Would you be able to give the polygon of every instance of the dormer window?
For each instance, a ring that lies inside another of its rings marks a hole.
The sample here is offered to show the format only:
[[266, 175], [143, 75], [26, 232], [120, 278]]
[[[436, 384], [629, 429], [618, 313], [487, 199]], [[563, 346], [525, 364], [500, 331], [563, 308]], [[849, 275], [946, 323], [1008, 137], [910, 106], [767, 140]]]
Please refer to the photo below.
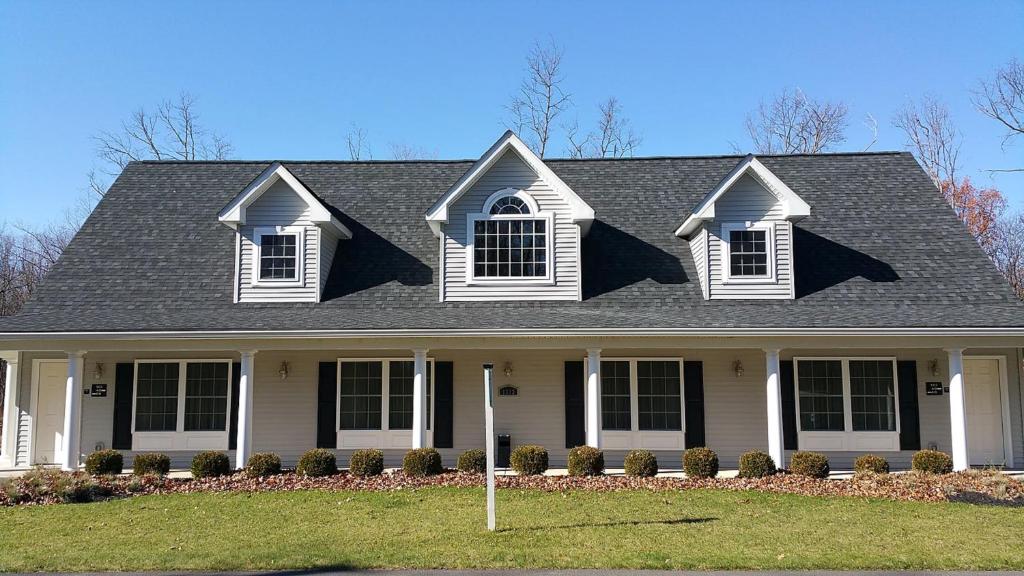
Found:
[[551, 281], [551, 244], [549, 235], [552, 229], [552, 214], [540, 212], [534, 200], [522, 190], [504, 189], [492, 195], [485, 204], [482, 213], [468, 215], [469, 236], [472, 240], [469, 246], [471, 282], [491, 283], [496, 282]]
[[299, 249], [303, 245], [301, 228], [291, 227], [268, 227], [255, 229], [254, 234], [255, 248], [254, 252], [255, 266], [258, 271], [258, 277], [254, 283], [301, 283], [302, 275], [302, 255]]
[[773, 276], [772, 256], [774, 252], [772, 237], [772, 225], [767, 223], [722, 223], [723, 241], [727, 264], [727, 280], [732, 281], [755, 280], [771, 280]]

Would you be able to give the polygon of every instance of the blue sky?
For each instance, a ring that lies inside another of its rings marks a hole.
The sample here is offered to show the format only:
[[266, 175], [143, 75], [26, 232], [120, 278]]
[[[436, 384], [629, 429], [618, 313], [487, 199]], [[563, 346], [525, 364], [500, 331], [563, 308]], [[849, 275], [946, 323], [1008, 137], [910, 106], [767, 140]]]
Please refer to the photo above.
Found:
[[983, 169], [1024, 165], [1024, 142], [1003, 150], [1000, 127], [974, 110], [968, 97], [976, 81], [1013, 57], [1024, 58], [1024, 1], [966, 2], [589, 2], [205, 2], [45, 3], [4, 0], [0, 7], [0, 162], [6, 181], [0, 192], [0, 221], [42, 224], [86, 194], [86, 173], [97, 164], [92, 135], [116, 127], [134, 110], [187, 91], [197, 97], [203, 124], [228, 136], [239, 159], [347, 159], [344, 136], [354, 122], [367, 131], [375, 158], [389, 158], [392, 143], [413, 146], [446, 158], [476, 158], [504, 131], [505, 105], [519, 83], [526, 54], [535, 41], [552, 37], [565, 48], [566, 83], [581, 124], [593, 123], [597, 103], [614, 94], [644, 141], [638, 155], [691, 155], [732, 153], [731, 141], [745, 147], [744, 118], [763, 99], [787, 87], [798, 87], [812, 97], [845, 101], [850, 107], [849, 141], [842, 149], [859, 150], [871, 140], [862, 120], [869, 112], [879, 120], [879, 140], [872, 150], [903, 149], [903, 139], [888, 121], [905, 100], [929, 93], [946, 102], [964, 136], [963, 155], [966, 171], [978, 183], [1000, 187], [1016, 209], [1024, 209], [1024, 174], [991, 176]]

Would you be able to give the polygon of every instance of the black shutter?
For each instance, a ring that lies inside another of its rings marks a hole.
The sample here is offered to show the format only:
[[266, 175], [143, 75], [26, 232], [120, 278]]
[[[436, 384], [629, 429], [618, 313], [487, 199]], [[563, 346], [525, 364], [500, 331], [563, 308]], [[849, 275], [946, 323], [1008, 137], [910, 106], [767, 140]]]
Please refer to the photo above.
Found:
[[454, 414], [453, 379], [453, 362], [435, 362], [434, 370], [433, 399], [434, 404], [433, 419], [433, 443], [435, 448], [453, 448], [453, 418]]
[[685, 413], [685, 448], [706, 446], [705, 430], [703, 370], [701, 361], [684, 361], [684, 391]]
[[780, 378], [783, 427], [783, 447], [787, 450], [798, 450], [797, 420], [794, 375], [794, 361], [781, 361], [780, 366]]
[[564, 368], [565, 400], [565, 448], [572, 448], [586, 444], [584, 394], [584, 363], [580, 361], [566, 361]]
[[132, 416], [134, 373], [134, 363], [119, 363], [116, 365], [115, 380], [112, 448], [118, 450], [132, 450]]
[[231, 397], [229, 432], [229, 450], [233, 450], [237, 448], [239, 401], [240, 389], [241, 363], [233, 363], [232, 368]]
[[916, 366], [916, 361], [897, 361], [897, 369], [899, 392], [899, 412], [901, 429], [900, 436], [900, 450], [917, 450], [921, 449], [919, 419], [918, 396], [918, 386]]
[[337, 444], [337, 370], [337, 362], [320, 362], [318, 373], [317, 435], [316, 440], [316, 447], [321, 448], [335, 449]]

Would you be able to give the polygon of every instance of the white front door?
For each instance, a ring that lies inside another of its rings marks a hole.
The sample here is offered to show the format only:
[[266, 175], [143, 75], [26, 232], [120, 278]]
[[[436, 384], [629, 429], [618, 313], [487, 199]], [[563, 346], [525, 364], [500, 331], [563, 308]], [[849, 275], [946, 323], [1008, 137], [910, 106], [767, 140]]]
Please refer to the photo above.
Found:
[[61, 462], [63, 429], [67, 372], [67, 361], [45, 360], [38, 362], [35, 378], [35, 416], [34, 453], [33, 464], [52, 464]]
[[1001, 465], [1005, 463], [1003, 423], [1000, 382], [1001, 378], [999, 361], [995, 359], [964, 359], [964, 380], [967, 411], [968, 445], [969, 465]]

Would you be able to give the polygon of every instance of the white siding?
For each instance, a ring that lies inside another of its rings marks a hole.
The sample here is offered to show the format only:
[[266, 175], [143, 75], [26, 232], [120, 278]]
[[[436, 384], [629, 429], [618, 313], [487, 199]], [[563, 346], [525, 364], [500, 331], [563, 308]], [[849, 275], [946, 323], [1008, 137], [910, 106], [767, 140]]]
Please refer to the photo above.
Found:
[[339, 242], [340, 237], [332, 231], [328, 229], [320, 229], [319, 273], [319, 294], [322, 295], [335, 257]]
[[[708, 225], [709, 295], [710, 299], [790, 299], [793, 293], [792, 256], [792, 224], [783, 218], [783, 209], [780, 201], [750, 176], [746, 175], [735, 183], [715, 204], [715, 220]], [[724, 247], [722, 239], [722, 224], [748, 221], [766, 221], [774, 223], [775, 255], [775, 280], [760, 283], [729, 284], [724, 281]]]
[[708, 233], [706, 227], [702, 226], [691, 238], [689, 244], [697, 272], [703, 295], [705, 299], [709, 299], [708, 271], [707, 254]]
[[[318, 286], [320, 271], [317, 265], [317, 253], [320, 242], [320, 229], [310, 221], [309, 207], [285, 182], [278, 181], [246, 209], [246, 224], [240, 230], [241, 237], [239, 259], [239, 302], [317, 302]], [[257, 273], [254, 267], [254, 228], [265, 226], [299, 226], [304, 230], [303, 240], [304, 270], [302, 286], [288, 286], [252, 285], [253, 275]]]
[[[497, 300], [579, 300], [580, 267], [578, 260], [578, 226], [573, 223], [568, 202], [547, 183], [542, 180], [515, 152], [510, 150], [503, 155], [477, 183], [450, 207], [448, 224], [443, 227], [445, 235], [443, 293], [446, 301]], [[467, 214], [480, 213], [489, 195], [505, 188], [519, 189], [529, 194], [537, 203], [541, 211], [554, 213], [554, 237], [548, 241], [554, 246], [553, 259], [554, 285], [490, 286], [467, 286], [467, 260], [466, 247], [468, 242], [466, 222]]]

